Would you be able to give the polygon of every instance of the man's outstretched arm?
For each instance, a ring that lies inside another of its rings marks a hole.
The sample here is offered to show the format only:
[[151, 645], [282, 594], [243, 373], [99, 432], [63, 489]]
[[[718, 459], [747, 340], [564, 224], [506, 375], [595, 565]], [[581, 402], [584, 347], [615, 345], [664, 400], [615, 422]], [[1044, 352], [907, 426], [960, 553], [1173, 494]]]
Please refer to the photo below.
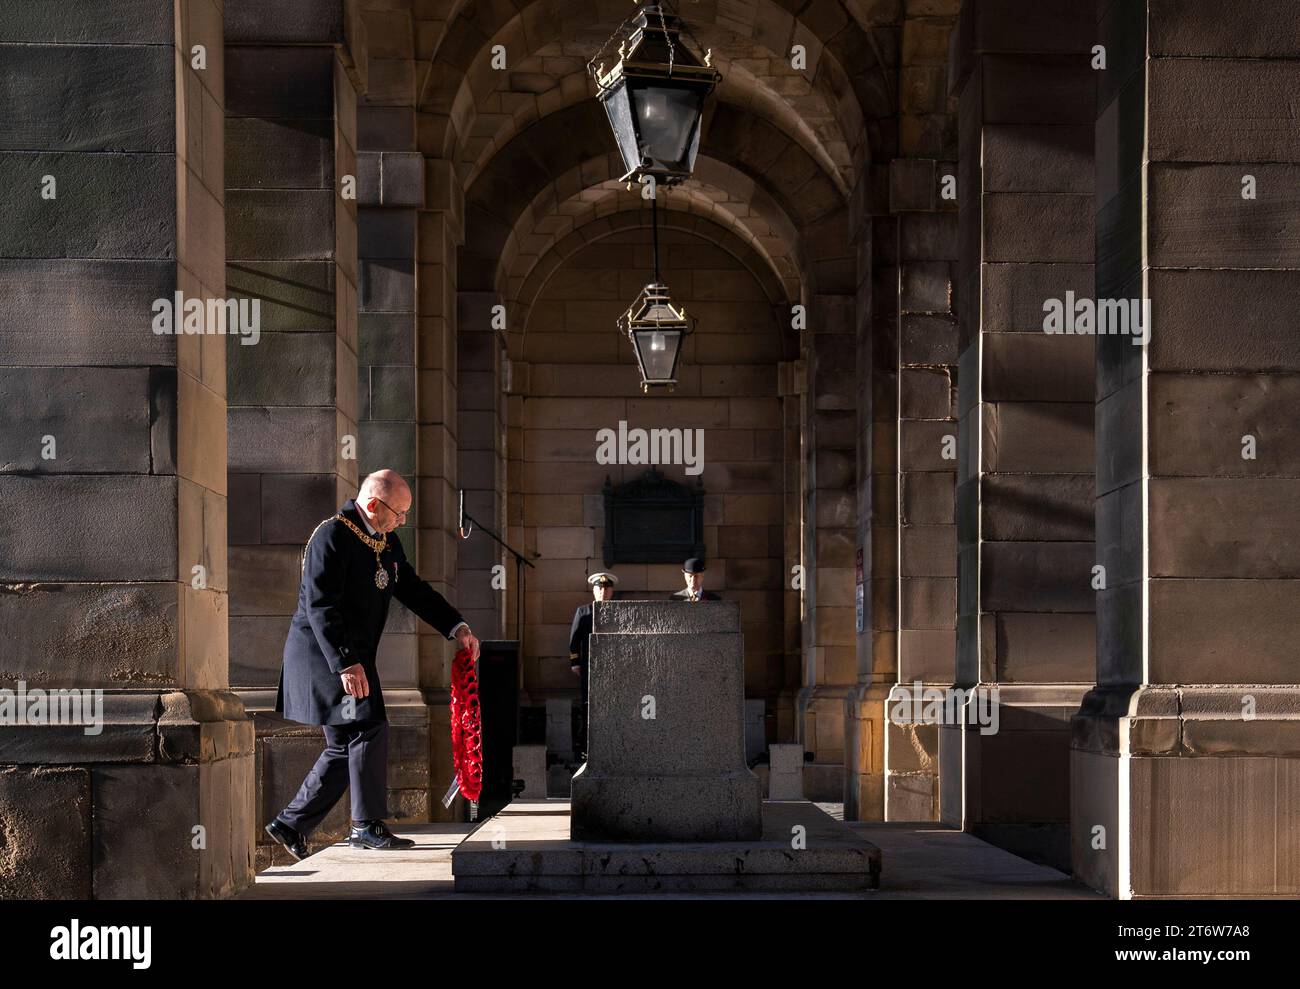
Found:
[[477, 660], [479, 653], [479, 642], [459, 612], [440, 594], [424, 581], [409, 563], [397, 542], [399, 553], [397, 577], [394, 587], [394, 596], [415, 615], [438, 631], [450, 640], [456, 640], [461, 647], [470, 649], [472, 658]]

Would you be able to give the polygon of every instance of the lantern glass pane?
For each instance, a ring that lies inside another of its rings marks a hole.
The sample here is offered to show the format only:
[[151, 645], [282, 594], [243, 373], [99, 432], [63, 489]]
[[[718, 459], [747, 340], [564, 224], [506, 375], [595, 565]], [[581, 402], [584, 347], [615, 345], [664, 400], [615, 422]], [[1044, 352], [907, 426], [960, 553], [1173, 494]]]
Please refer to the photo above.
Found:
[[701, 111], [702, 93], [696, 88], [633, 83], [631, 91], [641, 145], [642, 154], [648, 156], [655, 165], [681, 171], [689, 167], [688, 159]]
[[626, 171], [631, 171], [639, 167], [641, 160], [641, 155], [631, 110], [626, 82], [621, 82], [603, 101], [604, 106]]
[[635, 330], [636, 341], [645, 379], [649, 381], [656, 380], [668, 380], [672, 378], [681, 341], [681, 331], [670, 329], [651, 329]]

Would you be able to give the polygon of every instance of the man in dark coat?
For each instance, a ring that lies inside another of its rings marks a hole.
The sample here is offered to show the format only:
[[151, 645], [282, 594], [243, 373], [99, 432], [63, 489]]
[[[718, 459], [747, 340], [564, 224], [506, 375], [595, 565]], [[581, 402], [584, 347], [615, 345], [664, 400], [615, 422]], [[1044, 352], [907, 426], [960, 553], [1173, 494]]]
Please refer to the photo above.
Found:
[[690, 558], [683, 563], [683, 575], [685, 582], [685, 588], [671, 594], [669, 600], [692, 602], [703, 600], [710, 601], [721, 600], [717, 594], [703, 589], [703, 575], [705, 570], [704, 561], [699, 558]]
[[570, 651], [571, 670], [580, 675], [580, 730], [577, 745], [580, 756], [585, 760], [586, 751], [587, 725], [589, 639], [593, 626], [593, 604], [597, 601], [612, 600], [615, 586], [619, 581], [616, 575], [606, 572], [599, 572], [588, 576], [588, 582], [592, 589], [593, 602], [579, 606], [576, 610], [571, 624]]
[[351, 785], [352, 824], [348, 844], [358, 848], [393, 849], [413, 846], [413, 841], [394, 836], [387, 828], [387, 724], [376, 657], [391, 599], [395, 597], [415, 615], [478, 657], [479, 643], [458, 612], [411, 568], [394, 530], [405, 521], [413, 498], [409, 487], [396, 472], [383, 470], [367, 476], [357, 496], [315, 529], [304, 548], [299, 599], [286, 642], [276, 710], [298, 723], [322, 725], [327, 745], [293, 800], [265, 829], [299, 861], [307, 855], [306, 840]]

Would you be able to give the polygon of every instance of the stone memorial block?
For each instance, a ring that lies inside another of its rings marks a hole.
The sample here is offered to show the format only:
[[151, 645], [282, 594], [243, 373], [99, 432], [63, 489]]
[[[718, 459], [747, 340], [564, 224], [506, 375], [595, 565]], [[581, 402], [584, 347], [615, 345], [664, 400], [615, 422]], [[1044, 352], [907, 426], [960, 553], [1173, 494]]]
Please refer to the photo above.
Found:
[[610, 601], [595, 603], [590, 653], [588, 762], [573, 776], [571, 833], [574, 840], [728, 841], [757, 839], [761, 834], [761, 785], [745, 762], [743, 651], [739, 606], [733, 602], [664, 602]]

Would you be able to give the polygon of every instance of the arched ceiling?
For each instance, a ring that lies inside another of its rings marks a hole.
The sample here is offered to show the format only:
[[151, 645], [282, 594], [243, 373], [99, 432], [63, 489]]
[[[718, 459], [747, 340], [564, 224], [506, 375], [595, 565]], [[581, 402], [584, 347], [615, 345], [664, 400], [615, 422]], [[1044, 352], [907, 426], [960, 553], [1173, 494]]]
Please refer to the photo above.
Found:
[[[647, 224], [650, 208], [638, 188], [630, 190], [616, 179], [622, 164], [612, 152], [604, 162], [590, 162], [577, 166], [546, 185], [519, 216], [503, 248], [495, 289], [506, 299], [517, 300], [519, 287], [528, 277], [532, 268], [561, 238], [598, 217], [625, 211], [645, 213]], [[754, 202], [752, 192], [746, 196], [743, 182], [736, 179], [725, 164], [704, 158], [704, 174], [716, 174], [738, 193], [701, 179], [701, 169], [697, 167], [696, 178], [676, 188], [659, 192], [658, 206], [662, 217], [666, 211], [685, 212], [704, 217], [733, 232], [747, 246], [762, 270], [754, 272], [761, 281], [772, 281], [768, 294], [773, 298], [798, 299], [800, 263], [791, 250], [795, 239], [789, 219], [775, 209], [774, 203]], [[595, 181], [601, 168], [609, 177], [604, 181]]]
[[[844, 189], [852, 184], [853, 161], [865, 138], [865, 122], [891, 115], [894, 103], [895, 32], [887, 27], [890, 5], [874, 0], [700, 0], [678, 7], [700, 45], [711, 49], [735, 101], [770, 116], [774, 123], [810, 143], [809, 152], [831, 170]], [[519, 114], [540, 116], [587, 94], [587, 81], [577, 73], [636, 7], [625, 0], [416, 0], [416, 15], [437, 34], [427, 45], [430, 57], [418, 82], [420, 110], [447, 116], [450, 124], [443, 135], [442, 155], [475, 166], [486, 142], [501, 143], [495, 132]], [[507, 72], [492, 67], [491, 51], [500, 44], [509, 58]], [[805, 61], [799, 70], [792, 67], [793, 46], [802, 46]]]
[[[814, 274], [838, 269], [831, 259], [852, 256], [840, 218], [870, 156], [869, 138], [896, 113], [897, 0], [679, 0], [677, 8], [700, 47], [709, 48], [724, 79], [707, 105], [695, 178], [671, 194], [665, 206], [714, 217], [743, 241], [790, 296], [811, 286]], [[608, 186], [615, 143], [584, 66], [637, 7], [633, 0], [411, 0], [416, 58], [415, 99], [421, 151], [450, 161], [464, 191], [464, 240], [458, 276], [463, 290], [512, 292], [531, 276], [519, 268], [542, 256], [542, 242], [587, 209], [622, 210], [624, 199]], [[807, 62], [795, 70], [790, 49], [801, 45]], [[493, 49], [503, 46], [507, 68], [493, 67]]]
[[[593, 240], [617, 230], [646, 229], [646, 240], [649, 244], [650, 211], [636, 192], [629, 192], [615, 181], [583, 191], [549, 214], [539, 230], [520, 238], [531, 250], [513, 253], [503, 260], [501, 294], [513, 311], [512, 325], [521, 325], [529, 307], [551, 274], [573, 253]], [[793, 260], [787, 257], [772, 258], [736, 220], [717, 207], [704, 189], [686, 196], [680, 190], [660, 201], [659, 228], [685, 230], [708, 227], [711, 239], [718, 243], [750, 271], [774, 306], [787, 306], [798, 297], [798, 275], [783, 277], [779, 269], [793, 267]], [[664, 260], [667, 265], [670, 254], [665, 250]], [[646, 281], [650, 280], [651, 271], [647, 268]]]
[[[495, 153], [510, 137], [542, 116], [581, 101], [596, 99], [596, 91], [582, 59], [564, 53], [577, 46], [555, 43], [519, 63], [514, 71], [494, 74], [498, 88], [461, 111], [466, 123], [454, 133], [470, 135], [458, 140], [455, 150], [459, 175], [468, 187]], [[852, 152], [821, 94], [813, 92], [801, 75], [789, 69], [786, 62], [765, 57], [742, 59], [714, 58], [722, 76], [716, 98], [762, 117], [797, 141], [827, 174], [846, 198], [854, 180]], [[769, 80], [750, 71], [753, 64], [783, 66], [788, 72], [773, 75], [785, 95], [767, 84]]]
[[[594, 244], [629, 230], [643, 230], [649, 227], [649, 214], [625, 201], [623, 209], [601, 215], [592, 215], [571, 231], [556, 240], [536, 262], [519, 288], [513, 304], [509, 322], [508, 351], [512, 360], [524, 359], [524, 340], [531, 311], [552, 277], [570, 258]], [[755, 325], [756, 330], [768, 329], [781, 335], [788, 324], [790, 302], [784, 295], [782, 283], [749, 243], [711, 217], [695, 214], [685, 206], [660, 214], [660, 231], [681, 231], [715, 245], [734, 257], [760, 284], [770, 304], [771, 320], [768, 326]], [[789, 335], [780, 342], [792, 359], [797, 350], [797, 335]], [[679, 302], [688, 301], [675, 295]], [[611, 321], [610, 332], [615, 329]]]
[[[807, 63], [799, 72], [814, 87], [819, 85], [833, 106], [851, 92], [860, 115], [870, 121], [891, 115], [895, 102], [898, 0], [695, 0], [677, 5], [691, 32], [720, 59], [775, 59], [780, 65], [748, 65], [754, 75], [789, 71], [792, 46], [803, 45]], [[635, 13], [635, 2], [623, 0], [413, 0], [412, 11], [422, 30], [416, 46], [429, 61], [418, 87], [420, 107], [448, 111], [463, 80], [477, 72], [494, 71], [485, 55], [495, 43], [504, 45], [516, 68], [519, 59], [536, 54], [549, 44], [562, 41], [573, 47], [563, 53], [585, 62], [626, 18]], [[846, 115], [838, 120], [845, 135], [861, 134], [861, 121]], [[498, 88], [495, 82], [476, 81], [471, 87], [478, 97]], [[824, 66], [828, 77], [818, 82]]]
[[[568, 194], [617, 176], [609, 168], [611, 140], [603, 111], [595, 101], [587, 100], [550, 114], [514, 136], [492, 159], [465, 194], [465, 241], [459, 273], [465, 289], [487, 291], [495, 289], [500, 261], [519, 218], [554, 177], [577, 171], [580, 181]], [[798, 232], [845, 208], [843, 198], [830, 178], [798, 143], [766, 121], [729, 104], [715, 101], [708, 111], [710, 118], [700, 157], [714, 161], [696, 168], [701, 181], [716, 186], [735, 199], [749, 201], [770, 217], [766, 234], [778, 234], [790, 244], [784, 253], [798, 252]]]

